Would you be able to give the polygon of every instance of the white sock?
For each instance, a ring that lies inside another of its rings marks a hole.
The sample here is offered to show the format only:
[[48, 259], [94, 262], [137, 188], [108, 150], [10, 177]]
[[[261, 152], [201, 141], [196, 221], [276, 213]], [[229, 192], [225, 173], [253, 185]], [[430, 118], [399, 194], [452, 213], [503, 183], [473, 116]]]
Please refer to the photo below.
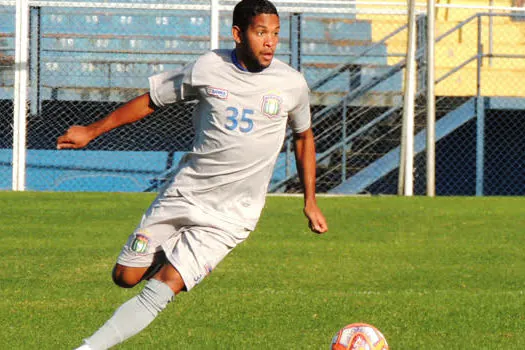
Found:
[[165, 307], [173, 300], [174, 294], [170, 287], [166, 284], [152, 278], [145, 286], [140, 294], [126, 302], [118, 308], [110, 319], [97, 331], [90, 337], [85, 340], [85, 344], [88, 348], [78, 348], [84, 350], [104, 350], [122, 342], [138, 333], [148, 326]]
[[84, 344], [79, 347], [74, 350], [93, 350], [86, 344]]

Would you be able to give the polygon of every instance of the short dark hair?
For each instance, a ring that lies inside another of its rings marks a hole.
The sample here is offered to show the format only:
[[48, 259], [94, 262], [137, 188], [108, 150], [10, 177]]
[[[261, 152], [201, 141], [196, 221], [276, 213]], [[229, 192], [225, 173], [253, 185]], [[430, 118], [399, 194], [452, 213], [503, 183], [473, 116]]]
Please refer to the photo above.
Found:
[[243, 32], [247, 29], [251, 22], [252, 18], [258, 15], [263, 14], [273, 14], [278, 16], [277, 10], [274, 4], [267, 0], [243, 0], [236, 4], [233, 13], [233, 26], [238, 26]]

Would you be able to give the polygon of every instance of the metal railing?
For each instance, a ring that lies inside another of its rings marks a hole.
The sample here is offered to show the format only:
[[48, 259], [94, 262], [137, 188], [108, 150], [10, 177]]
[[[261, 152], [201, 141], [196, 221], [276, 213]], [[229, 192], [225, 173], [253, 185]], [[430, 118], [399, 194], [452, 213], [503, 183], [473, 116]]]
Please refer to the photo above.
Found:
[[[342, 106], [342, 112], [341, 127], [335, 128], [337, 130], [326, 129], [322, 132], [336, 132], [341, 134], [338, 141], [322, 152], [317, 155], [318, 164], [322, 164], [335, 155], [341, 159], [338, 165], [330, 170], [330, 176], [333, 188], [339, 184], [333, 178], [340, 179], [339, 183], [348, 180], [347, 171], [347, 163], [351, 162], [350, 157], [357, 158], [385, 139], [386, 133], [379, 135], [358, 150], [354, 150], [351, 156], [349, 156], [347, 151], [352, 148], [352, 143], [361, 138], [373, 129], [378, 127], [387, 120], [396, 119], [397, 123], [391, 127], [398, 130], [401, 126], [401, 120], [402, 104], [394, 105], [370, 121], [365, 122], [355, 131], [347, 135], [345, 126], [348, 121], [347, 112], [347, 107], [350, 103], [397, 73], [402, 71], [406, 66], [406, 60], [403, 60], [393, 66], [385, 73], [372, 79], [372, 80], [349, 93], [336, 104], [326, 107], [313, 115], [314, 127], [321, 122], [323, 117]], [[484, 13], [479, 13], [462, 21], [436, 38], [436, 44], [459, 32], [469, 24], [477, 20], [478, 37], [477, 52], [436, 79], [435, 84], [439, 84], [471, 64], [476, 63], [476, 82], [477, 89], [476, 98], [482, 101], [482, 95], [479, 88], [484, 58], [495, 58], [524, 59], [525, 55], [509, 54], [493, 54], [492, 44], [488, 53], [484, 53], [481, 41], [482, 26], [481, 24], [482, 18], [494, 16], [496, 14]], [[483, 104], [478, 102], [477, 115], [470, 116], [477, 119], [477, 148], [476, 195], [483, 195], [483, 189], [479, 184], [483, 184], [483, 154], [482, 149], [484, 149], [483, 125], [480, 121], [482, 114], [481, 109]], [[297, 189], [292, 183], [296, 172], [289, 172], [287, 177], [271, 186], [271, 191], [285, 191]], [[313, 88], [317, 88], [344, 72], [345, 67], [343, 63], [313, 84]], [[439, 117], [444, 117], [455, 109], [463, 105], [465, 100], [459, 100], [455, 103], [442, 96], [437, 102], [449, 106], [447, 113], [441, 113]], [[420, 106], [416, 115], [417, 132], [425, 128], [424, 121], [425, 108]], [[416, 58], [419, 63], [419, 67], [424, 67], [423, 60], [425, 47], [420, 47], [417, 51]], [[421, 82], [415, 98], [420, 100], [425, 91], [425, 82]], [[379, 43], [383, 43], [391, 37], [400, 32], [404, 28], [399, 28]], [[392, 141], [392, 149], [399, 146], [400, 139]], [[324, 173], [319, 176], [318, 182], [323, 182]], [[380, 158], [381, 154], [377, 154], [374, 159]], [[363, 166], [371, 165], [373, 160]], [[359, 115], [352, 117], [355, 121]], [[334, 176], [333, 172], [340, 173]], [[365, 50], [364, 54], [370, 50]], [[391, 129], [389, 133], [395, 131]], [[524, 16], [520, 14], [515, 16]]]

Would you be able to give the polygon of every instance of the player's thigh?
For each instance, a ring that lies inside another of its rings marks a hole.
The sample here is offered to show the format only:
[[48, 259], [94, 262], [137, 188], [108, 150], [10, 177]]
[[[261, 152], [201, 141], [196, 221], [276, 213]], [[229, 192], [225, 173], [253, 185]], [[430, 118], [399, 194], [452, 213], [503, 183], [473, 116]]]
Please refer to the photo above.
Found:
[[154, 254], [154, 258], [152, 263], [148, 266], [142, 267], [132, 267], [124, 265], [117, 263], [114, 267], [112, 273], [112, 278], [115, 284], [125, 288], [130, 288], [134, 286], [140, 282], [145, 279], [149, 279], [158, 272], [167, 261], [165, 255], [163, 251]]
[[117, 263], [114, 267], [112, 273], [112, 278], [114, 283], [124, 288], [130, 288], [134, 286], [143, 280], [144, 276], [150, 267], [130, 267], [122, 265]]
[[158, 224], [145, 227], [141, 227], [133, 232], [128, 238], [121, 251], [117, 259], [117, 263], [124, 266], [132, 268], [141, 268], [150, 266], [154, 263], [156, 254], [162, 251], [162, 244], [171, 237], [175, 237], [178, 233], [177, 228], [169, 224]]
[[118, 258], [117, 263], [123, 266], [140, 268], [149, 266], [153, 264], [157, 255], [163, 251], [162, 247], [167, 241], [176, 242], [180, 236], [181, 229], [191, 223], [192, 208], [183, 197], [166, 198], [159, 196], [150, 206], [144, 215], [139, 225], [129, 237], [124, 245]]

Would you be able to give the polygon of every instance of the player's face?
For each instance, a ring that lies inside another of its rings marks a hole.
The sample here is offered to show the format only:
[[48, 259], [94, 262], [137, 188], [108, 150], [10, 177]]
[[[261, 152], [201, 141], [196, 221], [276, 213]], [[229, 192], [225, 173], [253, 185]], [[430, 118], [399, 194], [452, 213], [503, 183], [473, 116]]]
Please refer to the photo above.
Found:
[[236, 26], [233, 27], [233, 35], [237, 45], [237, 56], [241, 64], [250, 71], [259, 71], [269, 66], [273, 58], [279, 39], [280, 22], [278, 16], [274, 14], [261, 14], [252, 18], [251, 23], [245, 31], [241, 32], [240, 28]]

